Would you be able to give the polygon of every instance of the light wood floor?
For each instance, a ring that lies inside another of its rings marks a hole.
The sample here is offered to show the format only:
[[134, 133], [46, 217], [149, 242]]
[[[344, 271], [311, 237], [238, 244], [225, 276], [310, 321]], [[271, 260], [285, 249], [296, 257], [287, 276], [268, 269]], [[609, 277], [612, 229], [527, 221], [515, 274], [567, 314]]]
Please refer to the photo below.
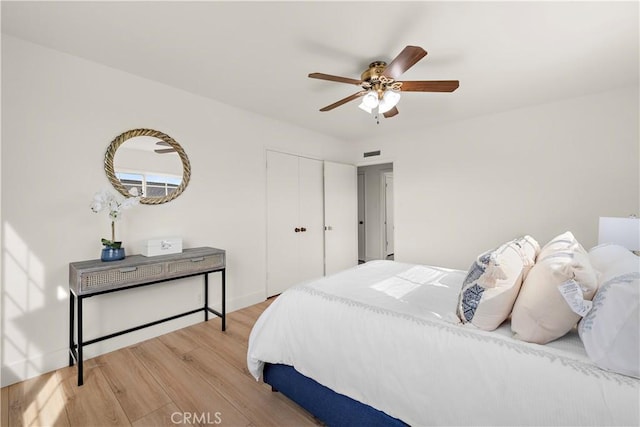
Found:
[[227, 332], [220, 331], [220, 319], [216, 318], [85, 361], [84, 385], [78, 388], [76, 367], [67, 367], [1, 389], [2, 412], [0, 422], [2, 426], [165, 426], [188, 425], [251, 426], [316, 426], [320, 423], [298, 406], [263, 383], [255, 381], [246, 368], [247, 341], [251, 328], [260, 314], [273, 300], [227, 314]]

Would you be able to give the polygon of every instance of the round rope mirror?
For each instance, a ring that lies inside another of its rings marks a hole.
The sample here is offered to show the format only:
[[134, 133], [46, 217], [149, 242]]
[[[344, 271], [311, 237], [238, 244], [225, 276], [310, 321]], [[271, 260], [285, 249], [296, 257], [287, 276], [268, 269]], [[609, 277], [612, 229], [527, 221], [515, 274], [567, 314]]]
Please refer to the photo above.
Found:
[[[191, 173], [189, 160], [183, 148], [171, 137], [164, 133], [151, 129], [133, 129], [118, 135], [110, 144], [105, 154], [104, 165], [106, 174], [113, 187], [126, 198], [131, 196], [129, 189], [133, 187], [141, 188], [143, 193], [139, 203], [146, 204], [160, 204], [168, 202], [179, 196], [189, 183]], [[128, 179], [121, 179], [118, 175], [122, 175], [123, 171], [114, 168], [114, 160], [117, 150], [126, 142], [133, 138], [156, 141], [154, 146], [152, 142], [151, 148], [136, 151], [145, 151], [147, 155], [159, 155], [176, 153], [182, 165], [182, 178], [167, 181], [159, 185], [155, 182], [148, 186], [146, 172], [153, 173], [148, 178], [152, 180], [158, 180], [156, 171], [145, 168], [144, 172], [136, 172], [133, 176], [141, 176], [132, 181]]]

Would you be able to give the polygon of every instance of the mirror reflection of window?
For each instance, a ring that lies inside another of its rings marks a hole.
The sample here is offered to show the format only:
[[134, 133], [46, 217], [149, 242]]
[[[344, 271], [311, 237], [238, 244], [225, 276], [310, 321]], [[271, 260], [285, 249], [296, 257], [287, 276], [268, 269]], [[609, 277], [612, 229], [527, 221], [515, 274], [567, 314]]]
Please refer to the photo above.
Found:
[[147, 197], [165, 196], [171, 193], [177, 189], [181, 181], [181, 177], [161, 176], [154, 175], [150, 175], [146, 177], [146, 193]]
[[133, 188], [137, 189], [139, 195], [144, 195], [143, 186], [144, 176], [140, 174], [119, 172], [116, 172], [116, 177], [120, 180], [129, 193]]
[[137, 188], [138, 193], [146, 197], [163, 197], [168, 195], [177, 190], [183, 177], [176, 176], [138, 173], [120, 172], [116, 172], [116, 176], [122, 183], [129, 192], [133, 188]]
[[164, 197], [174, 192], [180, 186], [182, 178], [182, 163], [177, 153], [157, 138], [144, 136], [130, 138], [120, 146], [114, 159], [114, 168], [116, 176], [128, 191], [133, 187], [137, 188], [139, 193], [145, 197]]

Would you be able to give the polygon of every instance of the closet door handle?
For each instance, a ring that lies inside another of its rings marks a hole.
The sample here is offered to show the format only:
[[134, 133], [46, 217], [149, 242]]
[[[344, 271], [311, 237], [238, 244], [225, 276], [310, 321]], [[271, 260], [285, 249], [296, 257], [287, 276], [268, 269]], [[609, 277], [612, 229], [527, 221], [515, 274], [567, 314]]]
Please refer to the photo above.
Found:
[[305, 232], [308, 230], [304, 227], [301, 227], [300, 230], [301, 232]]
[[295, 230], [293, 231], [297, 233], [301, 231], [301, 229], [297, 227], [294, 229]]

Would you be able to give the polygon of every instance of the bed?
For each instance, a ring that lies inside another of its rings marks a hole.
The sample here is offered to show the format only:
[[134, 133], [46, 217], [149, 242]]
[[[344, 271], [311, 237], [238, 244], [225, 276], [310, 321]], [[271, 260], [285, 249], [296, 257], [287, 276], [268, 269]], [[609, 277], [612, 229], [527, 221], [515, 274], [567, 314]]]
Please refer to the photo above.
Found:
[[543, 345], [513, 339], [509, 320], [493, 331], [484, 331], [470, 324], [462, 324], [455, 312], [466, 271], [388, 261], [372, 261], [337, 274], [297, 285], [280, 295], [259, 318], [251, 332], [247, 357], [248, 367], [253, 376], [270, 384], [329, 425], [567, 425], [639, 425], [640, 386], [637, 378], [601, 369], [590, 360], [575, 329], [561, 338]]

